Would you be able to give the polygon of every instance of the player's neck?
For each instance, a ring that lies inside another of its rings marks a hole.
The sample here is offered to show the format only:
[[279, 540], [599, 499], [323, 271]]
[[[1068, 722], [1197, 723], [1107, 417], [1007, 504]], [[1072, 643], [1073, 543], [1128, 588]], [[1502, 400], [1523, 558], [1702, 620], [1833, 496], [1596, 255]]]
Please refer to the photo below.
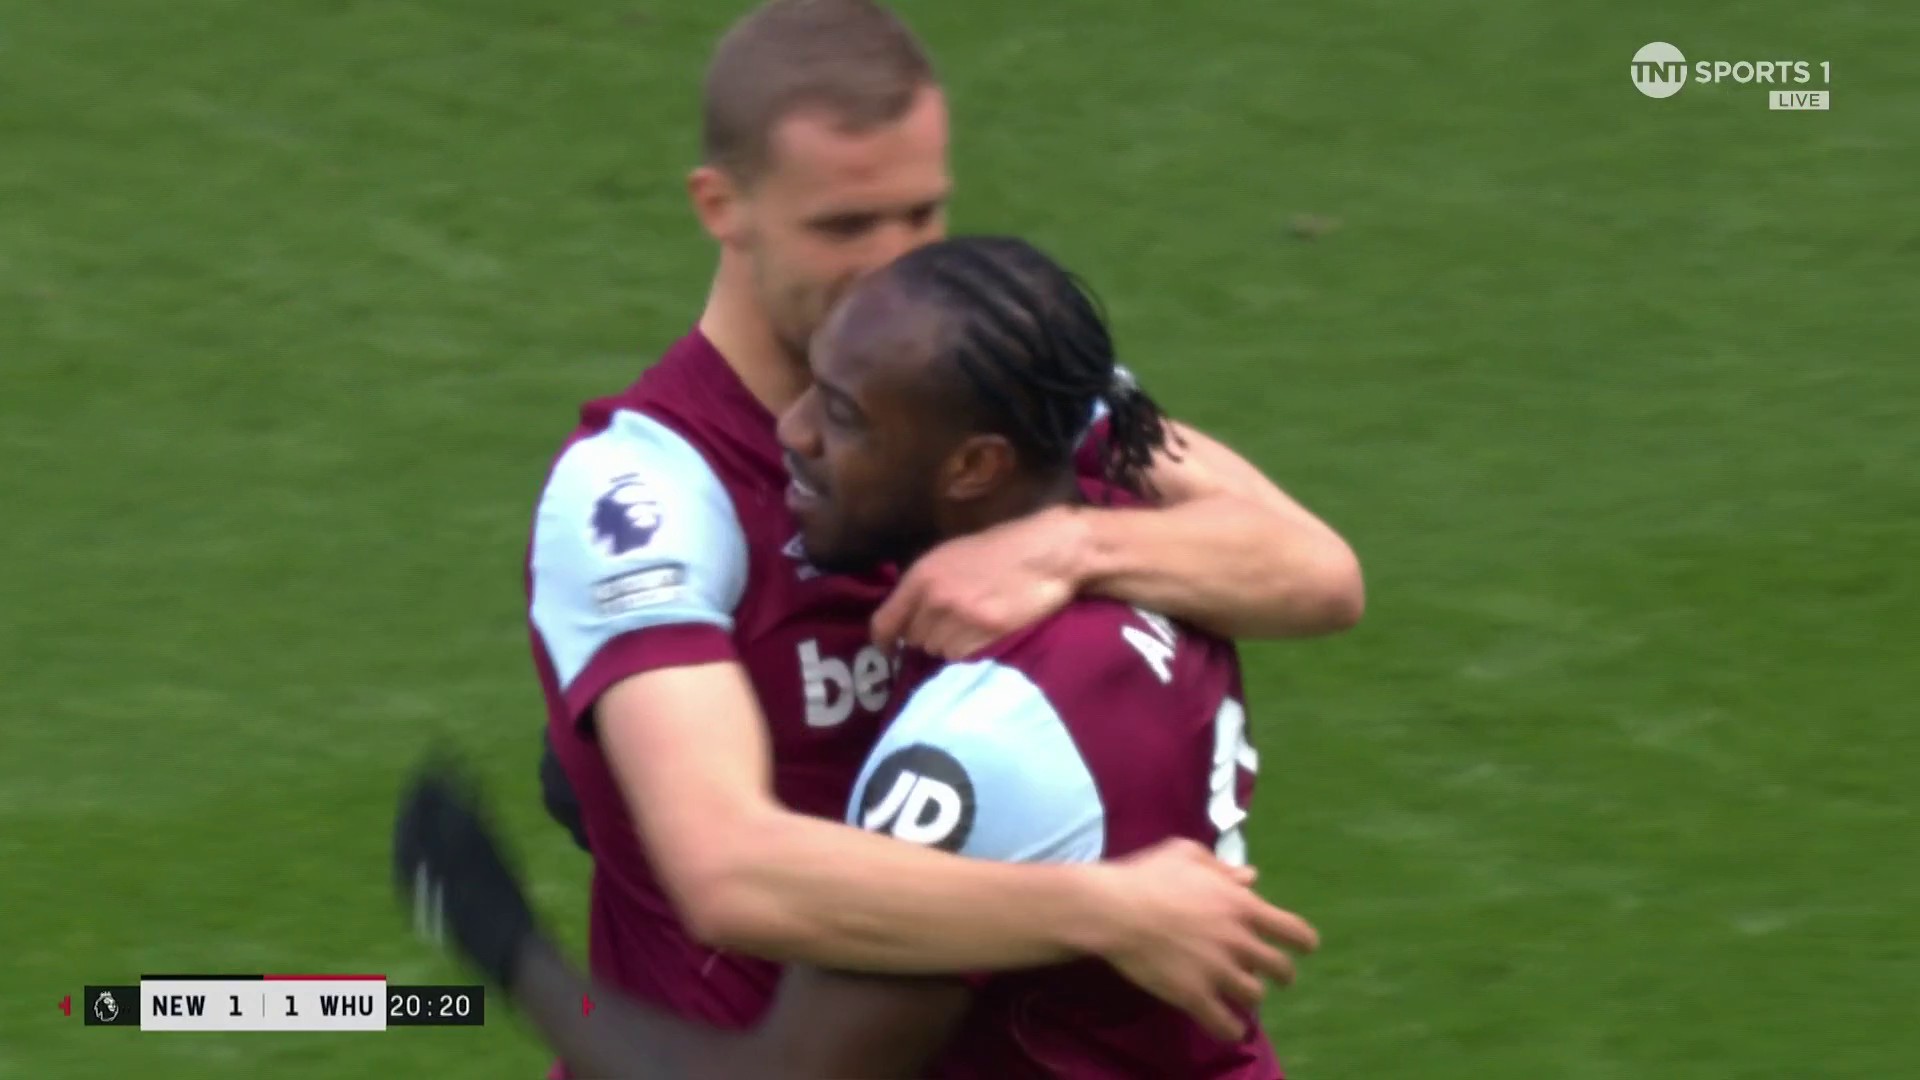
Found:
[[777, 416], [798, 399], [809, 385], [809, 377], [803, 358], [795, 358], [779, 341], [759, 304], [755, 301], [745, 283], [737, 280], [723, 256], [722, 266], [716, 277], [698, 324], [700, 330], [750, 392], [764, 407]]
[[[1083, 501], [1076, 477], [1069, 471], [1056, 478], [1010, 485], [990, 498], [950, 507], [939, 524], [939, 535], [934, 538], [934, 544], [978, 532], [1055, 507], [1074, 504]], [[908, 565], [925, 550], [913, 554], [901, 564]]]

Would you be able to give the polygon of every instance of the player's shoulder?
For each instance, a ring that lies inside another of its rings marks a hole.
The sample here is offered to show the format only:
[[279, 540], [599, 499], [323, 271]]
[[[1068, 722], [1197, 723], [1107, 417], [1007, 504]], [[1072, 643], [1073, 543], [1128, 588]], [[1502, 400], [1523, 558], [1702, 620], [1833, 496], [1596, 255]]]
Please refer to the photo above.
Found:
[[1141, 614], [1140, 610], [1123, 602], [1105, 597], [1088, 595], [1074, 598], [1052, 615], [1001, 638], [982, 649], [979, 655], [1011, 663], [1030, 663], [1058, 652], [1078, 653], [1095, 640], [1105, 638], [1103, 631], [1116, 630]]
[[720, 479], [728, 468], [728, 458], [715, 435], [726, 427], [713, 421], [716, 415], [727, 412], [728, 396], [715, 392], [715, 385], [731, 372], [697, 331], [680, 339], [623, 391], [587, 402], [580, 410], [580, 422], [557, 457], [548, 484], [582, 475], [603, 474], [609, 464], [619, 467], [641, 464], [684, 470], [695, 480]]
[[541, 500], [543, 511], [575, 512], [588, 507], [597, 515], [622, 511], [644, 530], [651, 518], [638, 510], [677, 507], [687, 512], [722, 508], [731, 502], [725, 482], [700, 448], [684, 434], [655, 417], [633, 408], [610, 408], [601, 427], [578, 435], [562, 450], [550, 471]]
[[756, 398], [713, 344], [696, 328], [680, 339], [621, 396], [619, 406], [648, 416], [681, 436], [704, 456], [716, 474], [738, 490], [758, 492], [770, 484], [785, 489], [784, 454], [776, 436], [777, 418]]
[[904, 683], [912, 687], [889, 730], [889, 737], [909, 739], [929, 731], [975, 733], [1005, 744], [1023, 732], [1079, 731], [1104, 724], [1128, 712], [1156, 713], [1169, 685], [1177, 692], [1205, 681], [1219, 658], [1214, 639], [1152, 613], [1109, 599], [1088, 597], [1071, 602], [1055, 614], [1000, 639], [966, 657], [933, 668]]
[[536, 604], [587, 604], [602, 614], [630, 612], [643, 605], [666, 609], [670, 604], [697, 595], [705, 612], [731, 612], [745, 592], [751, 548], [731, 491], [693, 442], [657, 418], [630, 408], [611, 408], [598, 429], [574, 438], [555, 462], [536, 507], [529, 563]]
[[849, 807], [851, 824], [975, 857], [1014, 861], [1084, 861], [1098, 858], [1104, 842], [1104, 820], [1099, 791], [1080, 747], [1050, 697], [1022, 671], [990, 658], [949, 662], [913, 690], [901, 711], [882, 733], [855, 782]]
[[1145, 609], [1103, 597], [1078, 597], [1051, 617], [997, 641], [974, 656], [1016, 670], [1062, 707], [1098, 707], [1141, 693], [1188, 681], [1197, 673], [1234, 661], [1232, 645], [1189, 625]]

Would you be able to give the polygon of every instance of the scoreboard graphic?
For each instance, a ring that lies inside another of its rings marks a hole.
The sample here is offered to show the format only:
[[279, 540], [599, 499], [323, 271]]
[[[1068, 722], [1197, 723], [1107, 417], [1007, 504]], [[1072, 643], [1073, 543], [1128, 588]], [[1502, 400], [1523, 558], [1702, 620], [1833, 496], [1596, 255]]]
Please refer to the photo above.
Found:
[[162, 974], [142, 976], [137, 984], [87, 985], [78, 1003], [69, 998], [60, 1002], [63, 1013], [80, 1012], [86, 1026], [135, 1027], [145, 1031], [180, 1032], [280, 1032], [383, 1031], [391, 1027], [426, 1026], [481, 1026], [485, 1018], [484, 988], [477, 985], [389, 985], [384, 975], [232, 975]]

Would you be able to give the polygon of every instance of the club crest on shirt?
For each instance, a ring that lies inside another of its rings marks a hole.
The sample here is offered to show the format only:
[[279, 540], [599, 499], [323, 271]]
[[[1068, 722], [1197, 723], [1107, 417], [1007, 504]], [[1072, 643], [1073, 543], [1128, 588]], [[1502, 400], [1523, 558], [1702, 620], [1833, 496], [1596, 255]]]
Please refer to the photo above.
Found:
[[607, 488], [594, 502], [591, 515], [590, 529], [594, 544], [609, 556], [620, 556], [645, 547], [663, 524], [663, 515], [659, 503], [651, 487], [636, 474], [629, 473], [614, 477]]
[[783, 555], [797, 564], [796, 569], [796, 579], [802, 581], [808, 581], [820, 576], [820, 571], [812, 565], [808, 558], [802, 534], [795, 534], [782, 549]]

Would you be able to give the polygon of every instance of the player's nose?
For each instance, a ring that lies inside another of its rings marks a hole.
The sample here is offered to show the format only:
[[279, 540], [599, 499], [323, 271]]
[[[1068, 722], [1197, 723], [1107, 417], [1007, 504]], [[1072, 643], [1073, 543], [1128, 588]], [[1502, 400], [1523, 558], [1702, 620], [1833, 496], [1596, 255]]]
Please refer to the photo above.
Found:
[[879, 270], [912, 251], [938, 238], [938, 231], [914, 218], [891, 218], [876, 233], [873, 243], [869, 247], [867, 272]]
[[790, 454], [806, 459], [817, 457], [820, 451], [818, 426], [812, 422], [811, 416], [817, 396], [813, 388], [809, 387], [779, 417], [776, 430], [778, 441]]

